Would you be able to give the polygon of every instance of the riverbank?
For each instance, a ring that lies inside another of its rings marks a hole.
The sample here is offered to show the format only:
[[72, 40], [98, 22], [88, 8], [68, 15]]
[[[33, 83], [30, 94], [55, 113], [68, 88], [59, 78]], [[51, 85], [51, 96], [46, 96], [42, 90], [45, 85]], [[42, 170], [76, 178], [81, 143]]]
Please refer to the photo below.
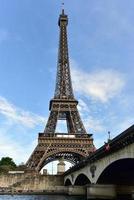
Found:
[[44, 190], [17, 190], [14, 188], [0, 188], [0, 195], [13, 195], [11, 194], [16, 195], [53, 195], [51, 194], [56, 195], [63, 195], [80, 196], [86, 196], [86, 187], [82, 186], [53, 186], [55, 187], [51, 186], [50, 187]]

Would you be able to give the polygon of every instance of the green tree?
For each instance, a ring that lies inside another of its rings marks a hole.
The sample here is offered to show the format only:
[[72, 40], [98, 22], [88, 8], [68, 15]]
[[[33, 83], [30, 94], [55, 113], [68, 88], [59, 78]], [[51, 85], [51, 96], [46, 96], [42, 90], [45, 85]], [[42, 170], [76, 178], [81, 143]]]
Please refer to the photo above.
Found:
[[9, 172], [7, 171], [14, 170], [16, 169], [16, 165], [12, 158], [8, 157], [3, 157], [0, 161], [0, 173], [3, 173], [1, 174], [5, 173], [4, 174], [7, 173]]

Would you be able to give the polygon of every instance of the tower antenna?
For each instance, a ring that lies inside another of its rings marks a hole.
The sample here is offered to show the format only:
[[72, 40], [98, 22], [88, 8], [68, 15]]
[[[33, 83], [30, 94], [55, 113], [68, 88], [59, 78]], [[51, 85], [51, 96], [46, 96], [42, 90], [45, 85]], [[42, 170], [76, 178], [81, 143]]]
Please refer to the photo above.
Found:
[[65, 5], [63, 1], [62, 3], [62, 9], [64, 9], [64, 5]]
[[64, 5], [65, 5], [63, 1], [62, 3], [62, 14], [64, 14]]

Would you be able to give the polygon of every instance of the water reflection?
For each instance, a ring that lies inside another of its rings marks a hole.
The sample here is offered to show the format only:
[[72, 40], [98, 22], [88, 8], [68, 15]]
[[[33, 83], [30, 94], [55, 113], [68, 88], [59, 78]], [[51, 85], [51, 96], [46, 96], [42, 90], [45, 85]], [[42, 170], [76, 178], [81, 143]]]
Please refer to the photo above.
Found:
[[73, 197], [69, 196], [53, 195], [28, 195], [30, 196], [24, 195], [13, 195], [15, 196], [7, 195], [0, 195], [0, 200], [87, 200], [82, 197]]

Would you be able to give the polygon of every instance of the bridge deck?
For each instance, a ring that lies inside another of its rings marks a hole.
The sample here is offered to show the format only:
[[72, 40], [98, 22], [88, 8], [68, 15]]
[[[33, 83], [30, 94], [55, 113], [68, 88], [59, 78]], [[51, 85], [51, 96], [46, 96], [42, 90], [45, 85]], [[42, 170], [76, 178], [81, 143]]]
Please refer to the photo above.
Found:
[[88, 164], [89, 163], [93, 163], [95, 161], [100, 159], [121, 149], [130, 144], [134, 143], [134, 125], [133, 125], [126, 130], [111, 140], [109, 141], [108, 146], [109, 144], [109, 148], [107, 151], [106, 146], [107, 144], [104, 145], [97, 150], [91, 155], [87, 157], [82, 161], [76, 165], [74, 166], [64, 173], [64, 177], [65, 176], [77, 170], [82, 168]]

